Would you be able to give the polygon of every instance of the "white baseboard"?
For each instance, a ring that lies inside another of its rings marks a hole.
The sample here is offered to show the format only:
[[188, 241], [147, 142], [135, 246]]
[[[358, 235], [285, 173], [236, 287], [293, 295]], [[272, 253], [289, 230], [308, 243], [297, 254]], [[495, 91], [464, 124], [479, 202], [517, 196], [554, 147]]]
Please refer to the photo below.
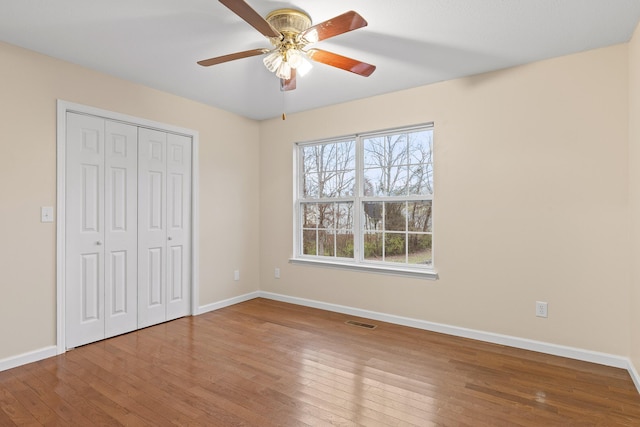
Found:
[[640, 378], [629, 369], [632, 365], [629, 359], [621, 356], [614, 355], [527, 339], [476, 330], [382, 313], [312, 300], [261, 291], [259, 297], [305, 306], [376, 320], [409, 327], [487, 342], [559, 356], [628, 370], [640, 393]]
[[253, 292], [235, 297], [198, 307], [194, 315], [198, 315], [213, 311], [243, 302], [260, 297], [260, 292], [258, 291]]
[[14, 368], [23, 365], [41, 360], [58, 355], [57, 354], [57, 346], [49, 346], [44, 348], [25, 353], [0, 360], [0, 371], [2, 371]]
[[640, 376], [635, 368], [634, 364], [633, 364], [630, 359], [628, 364], [627, 369], [635, 385], [637, 390], [640, 392]]

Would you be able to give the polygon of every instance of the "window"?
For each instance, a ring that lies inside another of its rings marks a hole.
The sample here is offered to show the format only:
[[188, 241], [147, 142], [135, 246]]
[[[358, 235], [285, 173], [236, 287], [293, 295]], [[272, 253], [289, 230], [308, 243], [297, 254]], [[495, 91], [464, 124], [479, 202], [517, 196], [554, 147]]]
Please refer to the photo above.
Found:
[[294, 261], [321, 262], [363, 268], [433, 274], [433, 226], [432, 222], [433, 176], [433, 125], [419, 126], [296, 145], [295, 244]]

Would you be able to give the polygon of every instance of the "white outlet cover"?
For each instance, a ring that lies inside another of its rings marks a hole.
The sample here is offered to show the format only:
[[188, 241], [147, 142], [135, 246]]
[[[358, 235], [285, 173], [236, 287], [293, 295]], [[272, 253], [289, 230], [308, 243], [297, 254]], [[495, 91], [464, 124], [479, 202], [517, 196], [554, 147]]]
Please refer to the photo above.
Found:
[[548, 316], [548, 304], [547, 302], [537, 301], [536, 304], [536, 316], [539, 317], [547, 318]]

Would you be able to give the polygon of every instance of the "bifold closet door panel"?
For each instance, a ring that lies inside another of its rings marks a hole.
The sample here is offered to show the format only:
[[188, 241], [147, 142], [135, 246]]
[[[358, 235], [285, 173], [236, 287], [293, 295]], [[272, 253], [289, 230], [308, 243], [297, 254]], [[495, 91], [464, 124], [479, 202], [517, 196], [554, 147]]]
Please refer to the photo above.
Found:
[[167, 321], [190, 314], [190, 301], [191, 279], [190, 275], [191, 251], [191, 178], [191, 138], [174, 134], [167, 134]]
[[66, 160], [65, 194], [66, 198], [65, 221], [66, 234], [65, 243], [65, 315], [66, 347], [70, 348], [105, 338], [104, 303], [104, 140], [104, 119], [71, 113], [67, 113]]
[[166, 169], [167, 133], [144, 128], [138, 128], [138, 327], [141, 328], [166, 321], [166, 261], [167, 257], [166, 208]]
[[105, 328], [105, 336], [110, 337], [137, 329], [137, 282], [138, 278], [137, 251], [137, 185], [138, 181], [137, 170], [137, 127], [123, 123], [106, 121], [105, 126]]
[[137, 127], [86, 115], [67, 113], [66, 164], [66, 209], [65, 300], [66, 346], [70, 348], [137, 329]]

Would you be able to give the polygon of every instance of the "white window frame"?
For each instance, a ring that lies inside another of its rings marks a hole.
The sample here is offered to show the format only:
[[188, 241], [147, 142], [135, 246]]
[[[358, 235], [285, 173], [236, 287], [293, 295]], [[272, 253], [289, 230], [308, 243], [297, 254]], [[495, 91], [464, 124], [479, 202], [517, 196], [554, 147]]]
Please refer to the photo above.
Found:
[[[361, 227], [362, 215], [362, 206], [364, 202], [382, 202], [431, 200], [433, 204], [435, 190], [433, 195], [412, 195], [392, 197], [378, 196], [364, 196], [363, 180], [364, 174], [364, 151], [362, 147], [364, 139], [378, 136], [423, 130], [434, 130], [433, 122], [419, 125], [377, 131], [312, 141], [295, 143], [293, 149], [293, 256], [289, 262], [296, 264], [364, 271], [376, 273], [399, 275], [434, 280], [439, 277], [435, 269], [435, 245], [432, 239], [432, 262], [430, 266], [402, 264], [387, 262], [365, 260], [361, 253], [364, 245], [364, 233]], [[303, 191], [301, 175], [302, 155], [302, 147], [354, 140], [356, 146], [355, 195], [342, 197], [331, 198], [305, 199], [301, 197]], [[326, 257], [302, 254], [301, 243], [302, 239], [301, 206], [303, 202], [322, 203], [353, 202], [354, 215], [353, 219], [354, 241], [354, 258]], [[435, 235], [434, 222], [432, 222], [431, 235]], [[431, 154], [433, 164], [433, 150]]]

